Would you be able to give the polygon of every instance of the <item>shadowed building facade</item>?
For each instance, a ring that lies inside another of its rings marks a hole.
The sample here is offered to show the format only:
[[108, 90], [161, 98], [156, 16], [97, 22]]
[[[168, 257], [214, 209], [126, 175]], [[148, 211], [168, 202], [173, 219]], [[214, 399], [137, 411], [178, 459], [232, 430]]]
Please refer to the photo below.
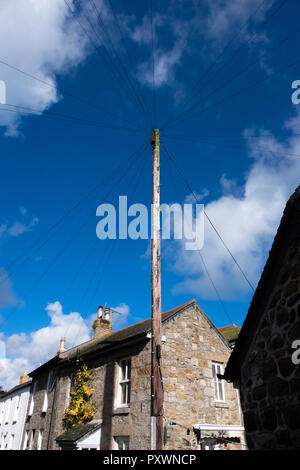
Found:
[[248, 447], [252, 449], [300, 449], [300, 354], [296, 357], [296, 346], [300, 347], [300, 185], [288, 201], [270, 253], [239, 336], [225, 371], [225, 378], [235, 384], [240, 390]]

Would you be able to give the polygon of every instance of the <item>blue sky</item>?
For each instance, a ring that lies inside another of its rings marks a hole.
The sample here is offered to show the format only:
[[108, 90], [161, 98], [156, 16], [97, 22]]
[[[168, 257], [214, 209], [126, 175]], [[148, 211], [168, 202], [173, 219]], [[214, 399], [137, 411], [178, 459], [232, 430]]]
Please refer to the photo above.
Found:
[[[88, 339], [92, 319], [99, 303], [108, 305], [123, 313], [113, 317], [115, 329], [149, 317], [151, 304], [149, 244], [144, 240], [96, 240], [96, 208], [102, 202], [117, 203], [119, 195], [127, 195], [129, 201], [151, 205], [151, 162], [150, 129], [139, 106], [134, 106], [115, 76], [121, 61], [145, 105], [149, 122], [161, 130], [162, 140], [251, 282], [255, 287], [263, 268], [287, 199], [299, 183], [300, 155], [300, 107], [291, 102], [292, 82], [300, 78], [299, 34], [299, 2], [239, 0], [229, 1], [153, 1], [155, 92], [151, 51], [150, 2], [111, 1], [121, 27], [122, 41], [108, 0], [83, 3], [68, 1], [75, 11], [72, 15], [64, 0], [33, 0], [29, 9], [25, 1], [2, 1], [0, 8], [0, 80], [5, 80], [8, 105], [0, 105], [1, 191], [0, 230], [1, 268], [8, 281], [0, 285], [1, 340], [6, 346], [6, 357], [0, 360], [0, 382], [11, 387], [19, 375], [56, 354], [60, 336], [67, 334], [67, 347]], [[218, 327], [232, 322], [242, 325], [253, 293], [211, 227], [206, 223], [203, 256], [226, 309], [225, 313], [206, 275], [197, 252], [187, 252], [181, 243], [173, 240], [162, 243], [162, 307], [164, 311], [195, 297]], [[119, 174], [107, 179], [86, 205], [49, 234], [49, 240], [38, 249], [29, 250], [22, 265], [8, 266], [117, 166], [146, 142], [146, 151], [136, 153], [134, 165], [118, 185]], [[161, 149], [161, 200], [165, 203], [190, 201], [191, 195]], [[97, 22], [96, 9], [100, 12], [112, 42], [100, 38], [101, 27]], [[48, 86], [11, 68], [3, 62], [53, 85]], [[66, 250], [62, 250], [82, 224], [83, 228]], [[90, 123], [67, 122], [72, 116]], [[50, 113], [66, 117], [51, 120]], [[194, 106], [185, 116], [179, 112]], [[89, 32], [90, 42], [81, 25]], [[129, 127], [142, 132], [129, 132]], [[35, 115], [29, 108], [40, 111]], [[200, 87], [193, 86], [200, 79]]]

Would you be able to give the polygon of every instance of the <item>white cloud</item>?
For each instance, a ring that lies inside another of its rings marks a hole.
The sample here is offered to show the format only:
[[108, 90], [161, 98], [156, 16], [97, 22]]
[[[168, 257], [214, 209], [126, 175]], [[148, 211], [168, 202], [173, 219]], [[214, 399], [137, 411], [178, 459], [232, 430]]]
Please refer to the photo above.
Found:
[[[47, 305], [46, 310], [49, 317], [49, 321], [48, 325], [40, 329], [33, 331], [28, 335], [23, 332], [6, 337], [0, 333], [0, 384], [4, 388], [8, 389], [18, 384], [19, 378], [24, 372], [30, 372], [40, 365], [55, 356], [59, 348], [60, 338], [66, 336], [66, 349], [90, 340], [92, 336], [91, 326], [97, 314], [92, 314], [88, 318], [84, 318], [79, 312], [71, 312], [67, 314], [63, 312], [63, 307], [58, 300]], [[114, 331], [121, 328], [126, 325], [130, 311], [129, 306], [124, 303], [121, 303], [112, 309], [120, 313], [112, 315], [113, 329]]]
[[90, 339], [90, 326], [80, 313], [76, 312], [65, 314], [59, 301], [48, 304], [46, 308], [49, 318], [49, 324], [45, 327], [27, 334], [23, 333], [15, 334], [5, 338], [3, 334], [0, 339], [5, 342], [6, 352], [6, 358], [0, 358], [0, 384], [7, 389], [11, 388], [18, 383], [19, 377], [24, 371], [29, 372], [48, 360], [56, 354], [59, 348], [59, 341], [62, 336], [66, 336], [66, 347], [69, 348], [86, 341]]
[[[87, 40], [77, 22], [69, 19], [71, 13], [63, 0], [3, 0], [0, 4], [0, 59], [49, 83], [55, 85], [55, 75], [68, 72], [82, 60], [86, 52], [86, 44]], [[6, 102], [20, 106], [31, 107], [42, 111], [48, 108], [60, 98], [55, 89], [42, 84], [0, 64], [0, 79], [6, 82]], [[6, 126], [6, 134], [12, 136], [19, 135], [20, 115], [13, 112], [0, 111], [0, 125]], [[73, 0], [69, 0], [70, 5], [73, 5]]]
[[111, 319], [112, 319], [113, 326], [113, 330], [115, 331], [122, 328], [126, 326], [130, 312], [130, 308], [127, 304], [123, 303], [121, 303], [115, 307], [112, 307]]
[[[252, 284], [256, 284], [258, 280], [282, 215], [287, 200], [300, 182], [300, 159], [291, 154], [300, 155], [300, 137], [292, 136], [283, 142], [279, 142], [274, 138], [267, 138], [262, 135], [259, 139], [248, 139], [249, 154], [255, 160], [245, 177], [245, 185], [236, 192], [235, 182], [222, 176], [220, 183], [224, 191], [223, 195], [219, 198], [210, 202], [205, 209], [219, 232], [248, 277]], [[228, 253], [206, 219], [204, 247], [201, 252], [215, 283], [224, 299], [241, 299], [243, 295], [249, 292], [249, 287]], [[183, 292], [197, 294], [204, 298], [215, 298], [215, 294], [205, 273], [198, 252], [189, 252], [184, 250], [184, 240], [181, 244], [174, 242], [172, 256], [176, 259], [171, 268], [185, 279], [176, 285], [173, 290], [174, 295]], [[300, 127], [300, 111], [296, 116], [286, 123], [285, 127], [293, 131]]]

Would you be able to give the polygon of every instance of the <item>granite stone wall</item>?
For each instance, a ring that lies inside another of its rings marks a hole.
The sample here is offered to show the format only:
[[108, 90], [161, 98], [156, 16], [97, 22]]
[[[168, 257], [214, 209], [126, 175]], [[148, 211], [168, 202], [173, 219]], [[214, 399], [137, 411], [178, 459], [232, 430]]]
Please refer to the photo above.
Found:
[[276, 282], [272, 283], [272, 292], [266, 292], [266, 306], [261, 312], [261, 320], [241, 369], [240, 390], [248, 446], [252, 449], [300, 449], [300, 365], [293, 364], [292, 359], [293, 350], [291, 346], [294, 340], [300, 339], [300, 249], [290, 247], [281, 261], [281, 266], [276, 277]]
[[[162, 369], [164, 388], [164, 419], [166, 439], [165, 449], [199, 449], [199, 443], [193, 431], [194, 424], [237, 425], [243, 425], [238, 395], [238, 391], [233, 388], [232, 384], [224, 382], [225, 402], [215, 402], [214, 387], [212, 373], [212, 361], [221, 363], [225, 366], [231, 351], [228, 344], [212, 325], [203, 311], [199, 308], [192, 305], [181, 314], [170, 320], [163, 328], [163, 333], [166, 337], [166, 342], [163, 346], [163, 365]], [[237, 431], [235, 435], [243, 440], [243, 433]], [[239, 445], [234, 444], [226, 447], [240, 449]], [[170, 421], [177, 424], [169, 425]]]

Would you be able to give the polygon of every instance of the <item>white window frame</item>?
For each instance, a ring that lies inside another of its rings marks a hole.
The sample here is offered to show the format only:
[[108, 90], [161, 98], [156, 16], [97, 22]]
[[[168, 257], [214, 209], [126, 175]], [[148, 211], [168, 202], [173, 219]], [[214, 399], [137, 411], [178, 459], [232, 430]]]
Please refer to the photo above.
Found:
[[21, 395], [17, 395], [16, 398], [16, 404], [14, 409], [13, 422], [15, 423], [17, 420], [19, 414], [20, 406]]
[[5, 418], [4, 422], [5, 424], [9, 423], [10, 412], [11, 410], [11, 404], [12, 400], [10, 397], [9, 400], [7, 402], [7, 406], [5, 412]]
[[36, 379], [33, 385], [33, 388], [30, 400], [30, 404], [28, 414], [28, 416], [32, 416], [34, 409], [34, 396], [36, 392], [37, 383]]
[[29, 436], [29, 430], [26, 430], [25, 433], [24, 441], [23, 446], [23, 450], [26, 450], [27, 448]]
[[8, 450], [12, 450], [13, 445], [15, 436], [16, 435], [12, 434], [9, 436], [9, 439]]
[[33, 446], [36, 433], [36, 429], [32, 429], [30, 432], [29, 437], [30, 435], [29, 440], [29, 450], [33, 450], [32, 449]]
[[42, 446], [43, 432], [43, 431], [41, 428], [38, 432], [37, 450], [41, 450]]
[[0, 423], [1, 425], [3, 420], [5, 408], [5, 402], [3, 402], [1, 403], [0, 416]]
[[98, 445], [89, 444], [85, 445], [78, 445], [77, 450], [100, 450], [100, 446]]
[[114, 450], [129, 450], [130, 438], [129, 436], [114, 436]]
[[46, 413], [46, 412], [48, 408], [48, 396], [50, 387], [50, 383], [52, 378], [52, 371], [48, 372], [47, 383], [45, 391], [44, 400], [42, 409], [42, 413]]
[[1, 435], [0, 449], [4, 449], [5, 436], [3, 432]]
[[[131, 357], [127, 357], [120, 359], [118, 365], [119, 369], [118, 374], [118, 387], [117, 404], [116, 408], [126, 408], [130, 407], [131, 385]], [[128, 379], [128, 364], [126, 366], [125, 379], [122, 379], [122, 365], [124, 362], [129, 363], [130, 365], [130, 375]], [[126, 403], [122, 403], [122, 385], [125, 384], [126, 390]], [[129, 396], [129, 401], [128, 398], [128, 394]], [[129, 389], [129, 394], [128, 392]]]
[[69, 377], [69, 385], [67, 394], [66, 407], [68, 409], [70, 405], [71, 400], [71, 396], [72, 386], [73, 388], [75, 381], [75, 377], [76, 375], [73, 371]]
[[[214, 384], [214, 394], [215, 402], [223, 403], [226, 401], [225, 398], [225, 393], [224, 382], [223, 380], [218, 378], [216, 374], [223, 374], [223, 363], [213, 361], [212, 364], [213, 386]], [[223, 397], [221, 399], [220, 396], [220, 390], [219, 386], [221, 386], [222, 393]]]

